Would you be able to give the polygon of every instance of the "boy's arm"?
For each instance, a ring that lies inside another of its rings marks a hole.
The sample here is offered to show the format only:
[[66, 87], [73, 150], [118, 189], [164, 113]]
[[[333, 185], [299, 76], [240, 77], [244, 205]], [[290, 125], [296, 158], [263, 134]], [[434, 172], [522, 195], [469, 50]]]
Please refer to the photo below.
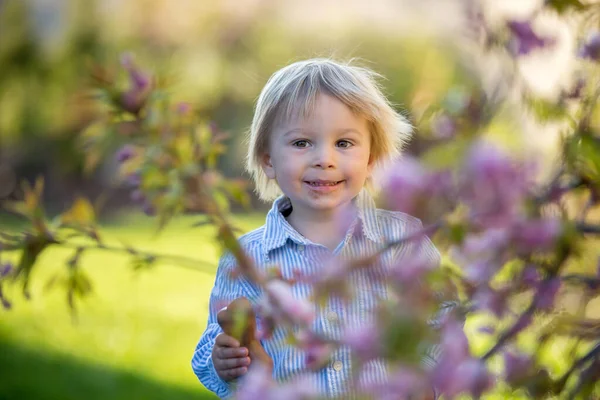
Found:
[[217, 373], [213, 364], [212, 353], [216, 338], [222, 331], [217, 321], [217, 314], [220, 309], [226, 306], [235, 299], [242, 296], [248, 296], [246, 287], [247, 283], [243, 279], [237, 278], [233, 278], [229, 275], [234, 269], [236, 264], [235, 259], [230, 253], [226, 253], [220, 260], [218, 266], [213, 289], [210, 296], [208, 321], [207, 326], [197, 345], [191, 362], [193, 371], [204, 386], [209, 390], [215, 393], [221, 398], [225, 398], [230, 397], [233, 393], [232, 386], [220, 378]]

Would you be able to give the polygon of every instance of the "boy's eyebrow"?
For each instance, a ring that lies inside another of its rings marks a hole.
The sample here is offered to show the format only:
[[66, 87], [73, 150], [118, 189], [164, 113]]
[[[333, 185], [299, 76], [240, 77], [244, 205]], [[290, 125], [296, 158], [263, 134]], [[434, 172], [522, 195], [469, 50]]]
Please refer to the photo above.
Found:
[[284, 138], [294, 133], [296, 133], [306, 131], [302, 128], [295, 128], [286, 132], [283, 136]]
[[355, 133], [359, 135], [362, 133], [356, 129], [352, 128], [346, 128], [338, 130], [338, 133], [341, 134], [351, 133]]
[[[284, 136], [284, 138], [294, 133], [298, 133], [303, 132], [308, 133], [312, 133], [312, 131], [309, 131], [302, 128], [294, 128], [284, 133], [283, 138]], [[340, 135], [350, 133], [354, 133], [360, 135], [361, 133], [357, 129], [351, 128], [341, 128], [343, 129], [338, 129], [337, 132]]]

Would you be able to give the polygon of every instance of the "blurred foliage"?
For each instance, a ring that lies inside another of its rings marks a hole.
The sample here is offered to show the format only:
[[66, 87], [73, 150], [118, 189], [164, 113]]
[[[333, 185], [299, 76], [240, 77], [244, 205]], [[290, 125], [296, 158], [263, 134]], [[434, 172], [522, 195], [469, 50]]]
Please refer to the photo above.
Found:
[[[428, 39], [406, 38], [363, 26], [346, 27], [338, 37], [329, 38], [309, 30], [295, 30], [282, 24], [275, 1], [249, 3], [234, 12], [230, 3], [188, 3], [183, 7], [171, 7], [159, 0], [141, 3], [95, 2], [83, 3], [67, 0], [52, 2], [0, 2], [0, 134], [3, 159], [26, 179], [43, 172], [47, 179], [23, 184], [16, 201], [3, 201], [5, 207], [26, 217], [30, 225], [23, 233], [1, 232], [2, 252], [17, 261], [2, 265], [0, 284], [18, 282], [25, 297], [29, 297], [32, 270], [56, 247], [69, 248], [61, 268], [44, 277], [46, 290], [61, 285], [72, 311], [76, 300], [91, 292], [93, 280], [80, 259], [94, 250], [106, 250], [128, 254], [134, 271], [155, 267], [159, 258], [181, 263], [190, 258], [165, 256], [124, 244], [107, 244], [96, 226], [100, 204], [75, 196], [70, 209], [50, 219], [43, 208], [44, 183], [100, 170], [103, 185], [118, 169], [127, 185], [133, 188], [132, 197], [150, 215], [158, 214], [160, 230], [178, 214], [199, 211], [206, 217], [195, 225], [212, 224], [219, 244], [235, 253], [243, 273], [250, 275], [254, 270], [241, 251], [227, 217], [230, 202], [250, 203], [242, 183], [224, 176], [240, 173], [241, 140], [231, 140], [231, 153], [225, 153], [225, 135], [216, 125], [238, 138], [250, 120], [253, 100], [272, 71], [290, 61], [315, 55], [358, 56], [369, 60], [389, 80], [382, 83], [394, 104], [410, 98], [411, 119], [421, 133], [409, 148], [434, 169], [457, 169], [469, 153], [473, 140], [485, 135], [496, 135], [514, 150], [520, 150], [522, 138], [513, 134], [515, 107], [506, 107], [508, 89], [520, 86], [516, 67], [501, 87], [483, 87], [472, 67], [459, 59], [446, 41], [434, 47]], [[494, 336], [473, 345], [481, 347], [475, 356], [487, 361], [510, 339], [534, 353], [536, 370], [514, 385], [534, 397], [568, 388], [592, 395], [593, 385], [577, 388], [578, 383], [595, 382], [586, 373], [595, 366], [581, 361], [598, 356], [598, 349], [587, 343], [598, 339], [598, 321], [585, 316], [585, 309], [598, 290], [597, 264], [582, 259], [589, 244], [593, 261], [597, 260], [597, 241], [586, 241], [585, 233], [598, 234], [598, 225], [591, 221], [600, 189], [600, 148], [597, 131], [598, 93], [561, 93], [553, 100], [525, 91], [519, 101], [540, 123], [559, 122], [567, 126], [561, 145], [564, 162], [548, 189], [528, 204], [528, 213], [538, 218], [546, 205], [566, 221], [553, 257], [533, 252], [518, 262], [511, 259], [488, 289], [507, 284], [531, 262], [545, 275], [532, 287], [508, 287], [503, 294], [515, 296], [514, 318], [496, 320]], [[500, 34], [487, 37], [486, 50], [499, 50], [509, 57], [523, 56], [535, 49], [554, 46], [554, 41], [536, 35], [529, 23], [511, 21]], [[578, 300], [577, 318], [545, 315], [558, 293], [547, 288], [560, 272], [566, 283], [585, 287], [585, 296]], [[442, 243], [461, 246], [476, 225], [459, 205], [440, 225]], [[460, 269], [451, 265], [448, 270], [466, 303], [478, 289]], [[546, 1], [545, 5], [560, 13], [588, 9], [578, 1]], [[417, 341], [421, 330], [402, 319], [390, 321], [391, 332], [408, 332]], [[385, 337], [392, 350], [402, 353], [407, 347], [398, 334]], [[584, 208], [571, 213], [566, 203], [576, 203], [583, 198]], [[509, 175], [515, 171], [499, 163], [489, 166]], [[197, 19], [183, 18], [180, 25], [172, 23], [191, 11], [197, 12]], [[14, 292], [0, 294], [6, 309]], [[517, 243], [508, 250], [511, 258], [520, 256]], [[249, 277], [260, 284], [267, 278], [258, 274]], [[560, 345], [563, 359], [557, 361], [555, 347]], [[134, 51], [138, 58], [123, 56], [124, 50]], [[516, 334], [531, 323], [527, 336]], [[587, 48], [587, 58], [595, 58], [593, 48]], [[145, 71], [140, 65], [153, 65], [153, 71]], [[551, 303], [542, 309], [540, 297]], [[433, 205], [446, 212], [444, 202]], [[532, 305], [523, 310], [524, 298]], [[421, 212], [429, 211], [425, 200]], [[123, 71], [115, 65], [120, 58]], [[594, 86], [583, 84], [580, 91]], [[392, 358], [403, 355], [390, 352]]]
[[[26, 1], [3, 1], [0, 14], [0, 139], [3, 160], [17, 170], [18, 176], [32, 178], [40, 173], [46, 174], [48, 188], [63, 188], [49, 191], [48, 201], [70, 197], [64, 190], [68, 181], [87, 182], [91, 179], [106, 186], [111, 183], [110, 166], [100, 170], [100, 176], [85, 177], [86, 165], [76, 141], [76, 133], [94, 121], [104, 112], [95, 101], [94, 93], [84, 89], [102, 73], [96, 66], [111, 66], [125, 50], [135, 53], [139, 64], [153, 67], [148, 73], [168, 80], [172, 103], [187, 102], [194, 105], [194, 111], [206, 120], [212, 120], [224, 131], [230, 133], [230, 149], [218, 166], [227, 175], [240, 173], [244, 149], [240, 137], [249, 125], [254, 100], [273, 70], [294, 60], [314, 56], [361, 57], [388, 79], [382, 82], [391, 101], [406, 108], [405, 99], [414, 98], [423, 103], [430, 103], [441, 96], [460, 74], [466, 80], [469, 72], [458, 68], [450, 50], [442, 43], [435, 46], [428, 39], [407, 39], [389, 30], [378, 30], [369, 25], [349, 23], [330, 36], [310, 29], [297, 29], [282, 23], [282, 8], [272, 1], [250, 2], [243, 7], [236, 7], [230, 2], [185, 2], [176, 6], [164, 1], [126, 2], [58, 0], [50, 2]], [[106, 143], [106, 150], [117, 151], [118, 142]], [[115, 77], [124, 83], [125, 76]]]

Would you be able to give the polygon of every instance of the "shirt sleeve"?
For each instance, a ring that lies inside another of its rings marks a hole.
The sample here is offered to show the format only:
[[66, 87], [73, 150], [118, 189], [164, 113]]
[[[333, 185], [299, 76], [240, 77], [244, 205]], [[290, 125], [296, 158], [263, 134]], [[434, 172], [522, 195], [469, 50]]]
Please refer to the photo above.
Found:
[[226, 306], [233, 300], [242, 296], [247, 296], [244, 283], [241, 278], [232, 278], [231, 273], [234, 269], [236, 264], [235, 259], [230, 253], [226, 253], [219, 262], [215, 279], [215, 283], [210, 296], [209, 305], [209, 315], [206, 329], [199, 341], [194, 352], [191, 363], [193, 371], [203, 385], [209, 390], [215, 393], [220, 398], [227, 398], [233, 396], [233, 385], [229, 382], [224, 381], [218, 376], [213, 364], [212, 357], [212, 352], [215, 342], [216, 337], [223, 331], [217, 322], [217, 314], [219, 310]]

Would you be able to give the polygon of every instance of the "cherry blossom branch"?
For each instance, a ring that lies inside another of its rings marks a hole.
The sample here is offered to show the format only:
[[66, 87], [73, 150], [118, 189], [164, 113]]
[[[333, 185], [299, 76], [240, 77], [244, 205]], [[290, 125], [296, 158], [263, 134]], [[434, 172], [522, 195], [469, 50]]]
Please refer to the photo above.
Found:
[[576, 223], [576, 229], [580, 232], [585, 234], [589, 234], [600, 235], [600, 225], [581, 223]]
[[516, 322], [500, 336], [494, 346], [487, 351], [481, 358], [484, 361], [488, 359], [504, 346], [504, 344], [516, 334], [525, 328], [528, 324], [531, 318], [537, 307], [535, 299], [533, 299], [526, 311], [517, 318]]
[[136, 256], [139, 256], [154, 261], [159, 259], [173, 261], [173, 265], [185, 269], [204, 272], [214, 272], [214, 264], [206, 261], [189, 258], [184, 256], [169, 254], [162, 254], [158, 253], [141, 251], [127, 247], [109, 246], [103, 244], [93, 245], [84, 245], [66, 242], [57, 242], [53, 244], [65, 248], [71, 248], [82, 251], [89, 250], [100, 250], [125, 253]]
[[560, 385], [564, 385], [575, 371], [579, 369], [589, 361], [599, 356], [600, 356], [600, 341], [595, 346], [582, 357], [575, 362], [571, 367], [558, 381]]

